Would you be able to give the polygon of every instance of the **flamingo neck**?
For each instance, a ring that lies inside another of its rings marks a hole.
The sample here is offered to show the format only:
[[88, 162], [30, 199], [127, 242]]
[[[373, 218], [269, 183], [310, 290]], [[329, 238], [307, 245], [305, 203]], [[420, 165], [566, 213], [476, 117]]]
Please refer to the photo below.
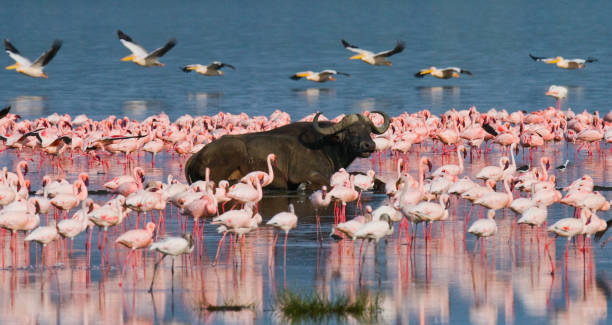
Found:
[[541, 167], [543, 171], [542, 177], [541, 180], [547, 180], [548, 178], [548, 173], [546, 167], [546, 166], [543, 161], [542, 159], [540, 162], [541, 163]]
[[267, 161], [268, 168], [268, 172], [270, 179], [273, 179], [274, 177], [273, 166], [272, 168], [271, 160], [272, 156], [268, 156]]

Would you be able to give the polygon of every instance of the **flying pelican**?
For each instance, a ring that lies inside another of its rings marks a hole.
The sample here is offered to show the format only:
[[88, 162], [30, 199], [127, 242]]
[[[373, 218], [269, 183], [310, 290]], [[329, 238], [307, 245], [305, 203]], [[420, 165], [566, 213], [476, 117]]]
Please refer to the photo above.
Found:
[[224, 67], [228, 67], [234, 70], [236, 68], [232, 65], [224, 63], [217, 61], [215, 61], [210, 64], [206, 66], [200, 64], [196, 64], [188, 65], [181, 67], [182, 71], [188, 73], [194, 71], [200, 74], [208, 76], [222, 76], [224, 73], [220, 69]]
[[5, 38], [4, 43], [5, 49], [8, 54], [16, 63], [5, 68], [9, 70], [15, 69], [18, 72], [31, 77], [41, 77], [47, 79], [47, 75], [43, 73], [44, 66], [48, 64], [56, 54], [60, 48], [62, 44], [61, 40], [55, 40], [52, 45], [51, 48], [38, 57], [33, 63], [28, 59], [22, 56], [16, 48]]
[[471, 71], [466, 70], [456, 67], [449, 67], [441, 69], [432, 66], [427, 69], [423, 69], [416, 73], [414, 77], [421, 78], [429, 74], [440, 79], [458, 78], [462, 74], [472, 75]]
[[332, 75], [344, 75], [350, 77], [350, 74], [341, 72], [334, 70], [327, 69], [320, 72], [307, 71], [299, 72], [289, 77], [294, 80], [298, 80], [305, 77], [307, 81], [308, 80], [315, 82], [320, 82], [320, 83], [328, 81], [333, 81], [337, 80]]
[[535, 61], [540, 61], [544, 62], [548, 64], [556, 64], [560, 68], [572, 70], [573, 69], [581, 69], [585, 67], [587, 63], [597, 62], [598, 59], [590, 57], [586, 59], [565, 59], [560, 56], [553, 58], [539, 57], [533, 56], [530, 52], [529, 56]]
[[141, 46], [133, 41], [132, 38], [127, 35], [120, 30], [117, 31], [118, 36], [122, 44], [132, 52], [132, 54], [121, 59], [123, 61], [131, 61], [141, 66], [149, 67], [154, 66], [164, 66], [158, 59], [167, 53], [171, 49], [176, 45], [176, 40], [172, 38], [162, 47], [157, 49], [150, 53], [149, 53]]
[[398, 41], [395, 47], [391, 50], [384, 51], [377, 53], [361, 49], [354, 45], [349, 44], [349, 43], [342, 39], [341, 41], [344, 47], [350, 51], [357, 53], [359, 53], [349, 58], [352, 60], [356, 59], [360, 59], [365, 62], [372, 65], [392, 65], [386, 58], [398, 53], [402, 52], [404, 48], [404, 42]]

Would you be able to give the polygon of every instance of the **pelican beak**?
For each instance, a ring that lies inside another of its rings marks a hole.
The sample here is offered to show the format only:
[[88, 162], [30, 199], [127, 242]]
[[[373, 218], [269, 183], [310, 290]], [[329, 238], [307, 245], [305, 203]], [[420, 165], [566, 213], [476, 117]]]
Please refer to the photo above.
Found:
[[296, 76], [301, 77], [306, 77], [310, 75], [309, 73], [299, 73], [297, 74], [296, 75]]
[[329, 77], [330, 82], [331, 81], [335, 81], [336, 79], [333, 77]]
[[454, 72], [452, 76], [455, 78], [459, 78], [460, 75], [458, 73]]
[[47, 79], [48, 79], [48, 76], [46, 74], [42, 73], [41, 76], [42, 78]]
[[121, 61], [132, 61], [136, 58], [135, 57], [132, 53], [132, 55], [127, 56], [121, 59]]
[[387, 61], [384, 63], [388, 66], [391, 66], [393, 64], [391, 62]]
[[560, 61], [560, 59], [558, 58], [554, 58], [556, 59], [546, 60], [545, 63], [550, 64], [554, 64]]
[[18, 68], [19, 64], [17, 63], [14, 64], [6, 67], [6, 70], [13, 70]]
[[349, 58], [351, 60], [361, 59], [363, 56], [363, 54], [358, 54], [356, 55], [355, 55]]

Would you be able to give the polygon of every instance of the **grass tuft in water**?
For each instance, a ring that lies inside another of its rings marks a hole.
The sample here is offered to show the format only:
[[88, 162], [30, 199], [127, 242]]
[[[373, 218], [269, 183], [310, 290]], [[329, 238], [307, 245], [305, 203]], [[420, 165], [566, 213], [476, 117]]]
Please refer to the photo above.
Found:
[[254, 309], [255, 305], [254, 303], [246, 304], [238, 304], [232, 301], [226, 301], [221, 305], [213, 305], [205, 303], [201, 305], [200, 309], [212, 312], [225, 311], [241, 311], [247, 309]]
[[284, 318], [294, 322], [299, 322], [309, 320], [320, 321], [334, 317], [343, 318], [351, 316], [361, 321], [370, 322], [375, 322], [380, 311], [380, 298], [377, 294], [374, 298], [362, 292], [353, 302], [348, 297], [342, 296], [338, 297], [333, 300], [323, 297], [319, 293], [304, 294], [300, 294], [289, 291], [285, 291], [278, 299], [277, 308]]

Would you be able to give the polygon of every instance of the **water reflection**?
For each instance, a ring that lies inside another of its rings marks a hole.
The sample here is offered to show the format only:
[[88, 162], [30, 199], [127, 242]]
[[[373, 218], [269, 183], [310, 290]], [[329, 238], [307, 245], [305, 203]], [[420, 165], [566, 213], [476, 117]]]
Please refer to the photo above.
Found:
[[[265, 227], [247, 235], [244, 241], [228, 240], [221, 246], [220, 261], [215, 267], [211, 263], [220, 237], [209, 223], [204, 226], [204, 240], [198, 242], [194, 254], [176, 259], [174, 279], [171, 273], [171, 260], [166, 258], [160, 267], [153, 293], [147, 293], [157, 255], [144, 251], [138, 252], [135, 266], [127, 265], [123, 287], [119, 286], [120, 273], [128, 250], [111, 244], [119, 234], [135, 227], [135, 214], [119, 228], [109, 230], [108, 252], [102, 254], [94, 247], [89, 266], [84, 244], [84, 234], [76, 238], [73, 251], [58, 242], [46, 246], [44, 263], [40, 264], [40, 247], [35, 244], [24, 250], [23, 235], [19, 235], [17, 261], [10, 255], [8, 233], [0, 234], [2, 268], [0, 272], [0, 323], [41, 324], [68, 323], [251, 323], [287, 322], [274, 314], [277, 299], [284, 291], [313, 292], [330, 299], [342, 296], [354, 299], [363, 294], [380, 298], [380, 312], [377, 320], [382, 323], [471, 323], [475, 324], [528, 323], [540, 319], [549, 319], [553, 322], [596, 324], [606, 320], [611, 280], [602, 270], [609, 264], [610, 250], [594, 248], [582, 251], [579, 243], [572, 245], [566, 267], [562, 253], [566, 242], [552, 243], [550, 248], [557, 271], [551, 275], [551, 262], [545, 250], [546, 234], [541, 230], [513, 226], [514, 214], [500, 212], [497, 218], [499, 233], [476, 247], [473, 237], [464, 237], [464, 214], [470, 207], [462, 201], [452, 200], [450, 220], [434, 226], [432, 241], [424, 242], [422, 227], [417, 228], [416, 240], [409, 245], [405, 232], [400, 241], [397, 232], [376, 247], [372, 242], [364, 245], [364, 259], [359, 260], [359, 243], [346, 240], [335, 242], [326, 237], [320, 246], [316, 240], [313, 212], [305, 195], [273, 193], [265, 196], [259, 207], [265, 220], [293, 203], [300, 218], [298, 228], [290, 232], [286, 257], [281, 245], [272, 248], [273, 230]], [[566, 172], [556, 174], [561, 186], [585, 173], [592, 174], [596, 184], [610, 185], [606, 171], [612, 160], [600, 160], [596, 155], [571, 165]], [[64, 161], [67, 179], [76, 179], [77, 171], [90, 170], [90, 189], [100, 189], [104, 182], [124, 172], [121, 165], [104, 174], [97, 174], [98, 166], [91, 166], [84, 157], [75, 156]], [[161, 153], [154, 167], [150, 167], [149, 157], [142, 154], [135, 158], [145, 169], [147, 180], [164, 180], [169, 170], [182, 180], [180, 162], [169, 154]], [[178, 235], [185, 220], [177, 215], [175, 208], [167, 208], [165, 226], [161, 227], [156, 236]], [[495, 164], [500, 154], [493, 153], [486, 158], [466, 165], [466, 174], [473, 174], [485, 165]], [[220, 312], [208, 311], [206, 306], [221, 306], [228, 303], [254, 306], [243, 310]], [[396, 163], [390, 159], [375, 165], [378, 176], [393, 173]], [[442, 158], [423, 146], [421, 153], [432, 157], [434, 165], [456, 162], [457, 157]], [[32, 189], [40, 188], [40, 175], [53, 172], [44, 163], [39, 172], [34, 169]], [[574, 211], [556, 204], [548, 214], [559, 218], [570, 215]], [[367, 193], [363, 195], [364, 203], [376, 206], [385, 198], [381, 195]], [[561, 162], [566, 154], [564, 145], [551, 144], [548, 153], [557, 152], [556, 159]], [[350, 170], [365, 170], [372, 167], [371, 159], [358, 159]], [[329, 234], [332, 210], [322, 212], [323, 234]], [[0, 156], [7, 166], [13, 166], [16, 157], [5, 151]], [[26, 151], [20, 158], [33, 159], [32, 166], [39, 166], [40, 156]], [[92, 195], [96, 203], [104, 202], [110, 195]], [[336, 322], [359, 324], [360, 320], [349, 317]], [[576, 148], [570, 145], [566, 151], [571, 160]], [[416, 174], [415, 164], [408, 164], [411, 173]], [[416, 152], [408, 156], [409, 162], [417, 159]], [[348, 216], [357, 212], [349, 206]], [[534, 159], [539, 159], [541, 152], [535, 152]], [[522, 153], [517, 161], [525, 162]]]
[[46, 101], [46, 97], [36, 96], [18, 96], [13, 100], [12, 107], [12, 112], [16, 114], [38, 115], [43, 115], [47, 107]]
[[224, 95], [222, 92], [200, 92], [196, 93], [188, 93], [188, 101], [195, 103], [196, 112], [201, 114], [205, 113], [209, 109], [215, 109], [219, 108]]
[[144, 119], [149, 115], [154, 112], [156, 113], [162, 111], [166, 105], [162, 102], [154, 100], [131, 100], [123, 102], [122, 108], [123, 114], [130, 116], [135, 119]]
[[305, 89], [293, 89], [297, 97], [301, 99], [305, 99], [307, 104], [313, 105], [318, 103], [320, 97], [335, 97], [336, 93], [335, 88], [309, 88]]
[[433, 106], [437, 107], [444, 102], [449, 103], [458, 102], [460, 98], [461, 92], [461, 87], [457, 86], [417, 86], [416, 89], [423, 101], [431, 103]]

